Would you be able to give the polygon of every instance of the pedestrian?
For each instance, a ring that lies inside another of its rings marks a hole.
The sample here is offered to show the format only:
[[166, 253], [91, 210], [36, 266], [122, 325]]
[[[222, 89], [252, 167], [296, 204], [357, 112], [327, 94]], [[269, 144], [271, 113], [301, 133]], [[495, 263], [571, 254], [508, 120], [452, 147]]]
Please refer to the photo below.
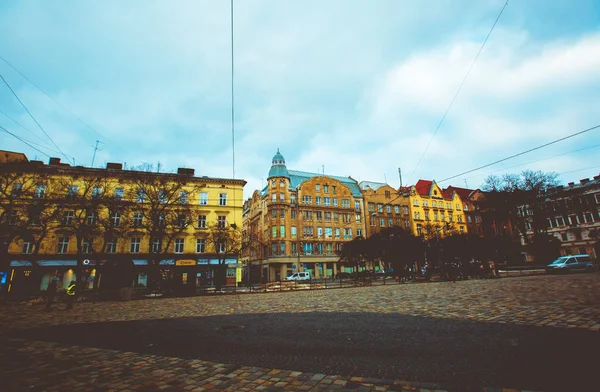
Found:
[[73, 307], [73, 303], [75, 298], [76, 290], [76, 281], [71, 281], [66, 291], [66, 301], [67, 305], [66, 307], [67, 309], [71, 309]]
[[52, 309], [51, 307], [54, 300], [55, 294], [56, 296], [58, 282], [56, 281], [58, 280], [56, 274], [53, 274], [49, 279], [47, 290], [47, 300], [45, 310], [47, 311], [51, 311]]

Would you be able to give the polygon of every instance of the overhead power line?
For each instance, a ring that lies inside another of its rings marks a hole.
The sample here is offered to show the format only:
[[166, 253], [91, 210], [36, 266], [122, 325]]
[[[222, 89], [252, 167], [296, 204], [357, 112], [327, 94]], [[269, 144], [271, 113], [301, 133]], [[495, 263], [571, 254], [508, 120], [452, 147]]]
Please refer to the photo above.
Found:
[[0, 125], [0, 130], [1, 130], [10, 135], [14, 137], [25, 144], [49, 158], [51, 157], [46, 153], [32, 145], [31, 142], [29, 142], [15, 134], [9, 131], [5, 128]]
[[439, 181], [439, 183], [447, 181], [481, 169], [512, 159], [540, 149], [565, 140], [582, 134], [600, 128], [600, 124], [595, 126], [566, 136], [544, 144], [530, 149], [510, 156], [493, 162], [470, 170], [464, 172]]
[[[487, 175], [501, 171], [512, 169], [518, 167], [527, 165], [552, 159], [558, 157], [571, 154], [582, 151], [594, 148], [600, 147], [600, 144], [596, 144], [594, 145], [588, 146], [581, 148], [562, 153], [554, 155], [544, 158], [535, 160], [504, 168], [498, 169], [492, 171], [487, 173]], [[475, 175], [464, 178], [465, 180], [481, 176], [482, 175]]]
[[499, 13], [487, 35], [481, 45], [476, 55], [470, 65], [450, 103], [443, 115], [435, 130], [426, 147], [419, 159], [409, 178], [409, 183], [420, 164], [422, 160], [426, 154], [433, 140], [437, 134], [444, 121], [457, 98], [471, 72], [474, 66], [486, 44], [496, 25], [508, 4], [508, 0], [506, 1]]
[[0, 56], [0, 60], [4, 62], [26, 80], [41, 92], [48, 98], [67, 112], [83, 125], [97, 134], [106, 140], [109, 140], [93, 127], [78, 116], [60, 102], [54, 98], [43, 89], [24, 74], [12, 64], [7, 60], [4, 57]]
[[43, 138], [37, 134], [30, 130], [15, 119], [5, 112], [0, 109], [0, 113], [2, 114], [13, 122], [21, 128], [32, 135], [33, 136], [38, 139], [42, 142], [47, 143], [47, 139]]
[[63, 156], [69, 161], [71, 160], [60, 148], [53, 140], [50, 136], [39, 123], [21, 100], [13, 89], [3, 76], [0, 73], [0, 77], [5, 84], [9, 89], [21, 105], [36, 124], [48, 138], [50, 141]]

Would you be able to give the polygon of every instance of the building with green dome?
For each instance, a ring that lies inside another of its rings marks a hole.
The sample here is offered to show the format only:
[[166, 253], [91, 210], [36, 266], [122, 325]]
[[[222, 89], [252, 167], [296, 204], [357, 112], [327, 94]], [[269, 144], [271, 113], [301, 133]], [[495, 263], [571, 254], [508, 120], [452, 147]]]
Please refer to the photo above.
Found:
[[251, 198], [245, 202], [243, 214], [243, 232], [245, 245], [242, 259], [251, 266], [251, 279], [252, 283], [278, 281], [296, 272], [310, 271], [313, 278], [332, 277], [340, 270], [338, 253], [344, 243], [365, 234], [365, 217], [363, 198], [358, 182], [351, 177], [345, 177], [293, 170], [288, 170], [284, 157], [278, 149], [273, 157], [267, 180], [267, 185], [261, 190], [255, 190]]

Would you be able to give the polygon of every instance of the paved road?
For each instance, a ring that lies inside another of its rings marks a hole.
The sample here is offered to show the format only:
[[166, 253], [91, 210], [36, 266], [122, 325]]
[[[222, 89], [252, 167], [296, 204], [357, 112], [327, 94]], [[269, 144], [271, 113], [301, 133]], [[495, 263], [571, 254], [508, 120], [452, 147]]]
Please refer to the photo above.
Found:
[[596, 389], [599, 383], [595, 358], [600, 350], [600, 274], [586, 275], [526, 277], [446, 283], [392, 285], [347, 289], [230, 296], [148, 300], [123, 303], [77, 304], [73, 312], [59, 311], [43, 314], [38, 306], [7, 308], [0, 323], [7, 344], [0, 349], [0, 360], [5, 366], [0, 373], [16, 391], [29, 383], [40, 390], [58, 387], [121, 389], [143, 387], [151, 390], [161, 387], [183, 390], [225, 389], [318, 390], [396, 390], [410, 387], [402, 379], [424, 389], [479, 390], [486, 386], [536, 390]]

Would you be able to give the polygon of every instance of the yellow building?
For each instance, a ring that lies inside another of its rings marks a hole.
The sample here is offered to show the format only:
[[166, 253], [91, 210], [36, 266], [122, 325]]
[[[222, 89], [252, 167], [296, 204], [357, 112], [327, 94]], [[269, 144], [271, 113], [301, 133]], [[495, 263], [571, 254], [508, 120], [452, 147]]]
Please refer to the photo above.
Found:
[[363, 195], [367, 217], [366, 226], [366, 238], [380, 231], [384, 228], [396, 226], [409, 230], [411, 226], [411, 221], [409, 211], [408, 200], [403, 197], [397, 190], [387, 184], [367, 181], [361, 181], [360, 185]]
[[410, 229], [414, 235], [422, 236], [426, 239], [430, 239], [434, 237], [443, 237], [455, 233], [467, 233], [467, 229], [462, 201], [459, 194], [454, 191], [444, 191], [439, 187], [435, 181], [423, 180], [419, 180], [414, 186], [404, 187], [399, 190], [403, 197], [409, 210], [410, 222]]
[[[214, 285], [215, 265], [227, 264], [227, 284], [234, 284], [241, 280], [242, 269], [238, 259], [241, 241], [242, 205], [244, 180], [194, 176], [194, 169], [179, 168], [176, 173], [161, 173], [144, 170], [123, 170], [121, 163], [108, 163], [105, 169], [74, 167], [52, 157], [47, 165], [39, 161], [0, 162], [2, 219], [0, 233], [10, 246], [2, 251], [0, 269], [6, 274], [4, 289], [24, 294], [45, 290], [51, 276], [59, 276], [63, 288], [75, 279], [87, 289], [115, 289], [121, 287], [149, 287], [155, 285], [174, 291], [195, 291], [197, 285]], [[231, 231], [230, 241], [221, 239], [217, 243], [215, 232]]]
[[328, 277], [338, 273], [338, 254], [343, 244], [358, 236], [364, 236], [364, 218], [363, 197], [357, 181], [351, 178], [312, 173], [287, 169], [284, 158], [278, 151], [273, 158], [266, 187], [260, 191], [256, 190], [244, 206], [243, 224], [244, 246], [243, 259], [251, 266], [251, 282], [277, 281], [297, 272], [310, 271], [313, 278]]

